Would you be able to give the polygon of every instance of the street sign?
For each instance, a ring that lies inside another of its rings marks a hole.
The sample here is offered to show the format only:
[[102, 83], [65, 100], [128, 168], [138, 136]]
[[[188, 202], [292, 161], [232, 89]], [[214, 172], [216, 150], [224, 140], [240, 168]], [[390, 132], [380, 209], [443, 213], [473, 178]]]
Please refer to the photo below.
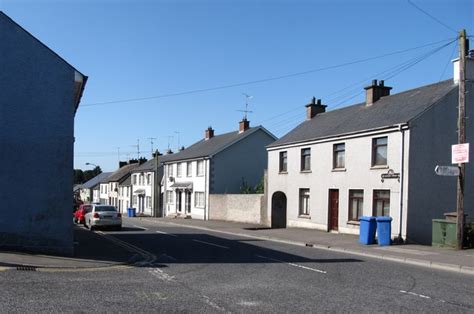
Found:
[[469, 162], [469, 143], [465, 143], [463, 144], [458, 144], [452, 145], [452, 164], [467, 163]]
[[438, 165], [435, 167], [435, 171], [436, 175], [443, 176], [459, 176], [459, 167], [453, 166], [441, 166]]

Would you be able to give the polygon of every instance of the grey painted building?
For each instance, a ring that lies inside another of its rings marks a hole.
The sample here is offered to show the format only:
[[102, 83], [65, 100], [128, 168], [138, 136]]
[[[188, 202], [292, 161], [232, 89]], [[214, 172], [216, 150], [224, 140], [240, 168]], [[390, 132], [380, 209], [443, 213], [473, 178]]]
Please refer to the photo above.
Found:
[[0, 218], [0, 247], [63, 254], [73, 254], [72, 210], [74, 118], [87, 78], [64, 60], [0, 11], [0, 149], [0, 187], [2, 203]]
[[[459, 89], [456, 65], [453, 79], [390, 95], [391, 88], [375, 82], [366, 88], [366, 102], [327, 112], [324, 105], [314, 101], [307, 105], [307, 120], [268, 147], [268, 197], [269, 211], [267, 224], [277, 227], [303, 227], [335, 232], [359, 234], [359, 216], [392, 216], [392, 238], [400, 237], [411, 242], [431, 244], [432, 219], [444, 218], [443, 213], [456, 211], [456, 178], [436, 176], [434, 170], [437, 165], [451, 165], [451, 145], [457, 144], [457, 121]], [[470, 163], [466, 166], [465, 211], [471, 221], [474, 217], [474, 170]], [[472, 91], [474, 74], [474, 59], [467, 57], [466, 110], [468, 117], [473, 109], [474, 95]], [[467, 142], [474, 140], [474, 120], [467, 118]]]

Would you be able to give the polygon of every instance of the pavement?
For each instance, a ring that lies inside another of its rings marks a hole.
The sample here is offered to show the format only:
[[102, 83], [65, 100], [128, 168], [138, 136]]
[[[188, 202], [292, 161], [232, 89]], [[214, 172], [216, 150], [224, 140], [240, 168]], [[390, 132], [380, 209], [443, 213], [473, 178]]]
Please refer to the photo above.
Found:
[[[189, 219], [171, 218], [135, 217], [137, 218], [124, 218], [124, 224], [133, 224], [142, 221], [147, 223], [166, 224], [214, 232], [309, 247], [354, 255], [387, 260], [430, 268], [456, 272], [470, 275], [474, 275], [474, 249], [458, 251], [454, 249], [410, 244], [384, 246], [359, 244], [358, 236], [298, 228], [272, 229], [260, 225], [218, 221], [205, 221]], [[85, 269], [134, 265], [138, 266], [149, 259], [147, 252], [119, 240], [105, 233], [95, 233], [78, 226], [74, 226], [75, 257], [65, 257], [0, 251], [0, 270], [23, 267], [30, 267], [42, 269]], [[124, 228], [122, 232], [126, 232], [128, 228]]]

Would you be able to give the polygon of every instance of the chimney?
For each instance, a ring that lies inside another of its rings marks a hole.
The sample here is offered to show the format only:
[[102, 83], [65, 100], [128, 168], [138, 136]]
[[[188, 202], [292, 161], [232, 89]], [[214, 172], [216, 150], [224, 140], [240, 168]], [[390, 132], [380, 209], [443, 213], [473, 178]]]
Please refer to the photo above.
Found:
[[249, 129], [250, 123], [249, 125], [250, 121], [249, 121], [245, 118], [243, 118], [239, 123], [239, 133], [242, 133]]
[[322, 104], [321, 101], [321, 99], [318, 99], [317, 102], [315, 97], [313, 97], [311, 103], [310, 103], [305, 106], [306, 108], [306, 119], [309, 120], [310, 120], [318, 114], [320, 113], [324, 113], [327, 106]]
[[162, 153], [161, 153], [157, 150], [159, 149], [155, 150], [156, 151], [152, 154], [153, 158], [156, 158], [158, 155], [158, 157], [162, 155]]
[[138, 162], [140, 165], [146, 162], [147, 162], [147, 158], [143, 157], [140, 157], [138, 160]]
[[370, 106], [373, 104], [381, 98], [385, 96], [389, 96], [390, 94], [391, 87], [384, 86], [384, 81], [380, 79], [380, 82], [377, 86], [377, 80], [373, 80], [371, 86], [368, 86], [364, 88], [366, 91], [366, 106]]
[[119, 161], [119, 168], [121, 168], [129, 163], [126, 162], [128, 161]]
[[214, 131], [210, 125], [208, 128], [208, 129], [205, 130], [205, 140], [209, 140], [210, 138], [214, 137]]
[[180, 146], [182, 147], [179, 149], [180, 152], [186, 149], [185, 148], [184, 146]]
[[169, 147], [166, 152], [166, 156], [167, 155], [173, 154], [173, 152]]

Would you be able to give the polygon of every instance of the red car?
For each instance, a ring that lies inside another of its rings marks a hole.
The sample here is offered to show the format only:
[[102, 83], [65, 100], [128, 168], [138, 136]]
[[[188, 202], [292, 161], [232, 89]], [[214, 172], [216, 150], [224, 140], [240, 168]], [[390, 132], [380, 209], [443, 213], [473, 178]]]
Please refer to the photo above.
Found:
[[84, 217], [86, 213], [87, 209], [89, 209], [92, 207], [91, 205], [83, 204], [74, 212], [73, 216], [74, 222], [80, 224], [84, 224]]

